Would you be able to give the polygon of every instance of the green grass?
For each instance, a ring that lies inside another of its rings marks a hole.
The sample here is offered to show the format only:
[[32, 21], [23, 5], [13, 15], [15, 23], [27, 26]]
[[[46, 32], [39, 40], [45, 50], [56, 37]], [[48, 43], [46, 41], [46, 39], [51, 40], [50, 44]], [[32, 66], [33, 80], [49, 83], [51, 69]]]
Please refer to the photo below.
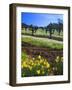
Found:
[[53, 40], [46, 38], [41, 38], [30, 36], [23, 36], [22, 38], [22, 42], [24, 42], [37, 46], [45, 48], [58, 49], [63, 49], [63, 43], [59, 41]]

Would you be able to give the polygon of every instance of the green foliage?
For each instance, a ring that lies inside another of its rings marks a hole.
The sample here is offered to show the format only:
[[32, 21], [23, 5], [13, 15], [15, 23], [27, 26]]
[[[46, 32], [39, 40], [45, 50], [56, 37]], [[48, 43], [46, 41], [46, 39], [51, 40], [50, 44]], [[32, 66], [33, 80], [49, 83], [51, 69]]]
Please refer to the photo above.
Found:
[[28, 57], [28, 56], [25, 51], [23, 53], [22, 51], [21, 58], [23, 61], [27, 59]]

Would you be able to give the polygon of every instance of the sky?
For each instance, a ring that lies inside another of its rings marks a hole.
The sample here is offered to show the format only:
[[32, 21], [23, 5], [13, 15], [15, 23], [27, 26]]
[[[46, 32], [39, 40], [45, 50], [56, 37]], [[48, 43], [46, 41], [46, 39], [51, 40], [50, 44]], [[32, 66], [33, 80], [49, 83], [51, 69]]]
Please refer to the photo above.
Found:
[[31, 24], [35, 26], [46, 26], [50, 23], [58, 23], [58, 19], [64, 20], [63, 19], [63, 15], [61, 14], [55, 14], [41, 13], [28, 13], [22, 12], [21, 15], [21, 23], [24, 23], [28, 25], [32, 25]]

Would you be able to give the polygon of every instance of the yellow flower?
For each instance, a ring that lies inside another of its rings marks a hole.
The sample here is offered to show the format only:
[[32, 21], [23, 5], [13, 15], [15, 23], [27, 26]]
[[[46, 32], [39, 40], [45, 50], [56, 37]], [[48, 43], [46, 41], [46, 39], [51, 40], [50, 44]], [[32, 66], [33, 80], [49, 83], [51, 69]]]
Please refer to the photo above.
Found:
[[30, 66], [28, 66], [31, 71], [32, 69], [32, 67]]
[[40, 70], [37, 70], [37, 74], [40, 74]]
[[56, 59], [59, 59], [59, 57], [58, 55]]
[[48, 63], [44, 61], [44, 65], [46, 65]]
[[34, 65], [34, 63], [30, 64], [33, 65]]
[[63, 62], [63, 57], [61, 57], [61, 62]]
[[42, 61], [44, 60], [40, 60], [40, 63], [44, 62]]
[[55, 61], [58, 63], [59, 61], [59, 57], [58, 55]]
[[26, 62], [23, 62], [23, 67], [27, 67], [27, 66]]
[[35, 60], [35, 58], [32, 59]]
[[34, 63], [32, 62], [34, 61], [30, 60], [31, 63]]
[[50, 66], [50, 64], [48, 63], [46, 65], [48, 69]]
[[41, 56], [39, 54], [38, 59], [41, 59]]

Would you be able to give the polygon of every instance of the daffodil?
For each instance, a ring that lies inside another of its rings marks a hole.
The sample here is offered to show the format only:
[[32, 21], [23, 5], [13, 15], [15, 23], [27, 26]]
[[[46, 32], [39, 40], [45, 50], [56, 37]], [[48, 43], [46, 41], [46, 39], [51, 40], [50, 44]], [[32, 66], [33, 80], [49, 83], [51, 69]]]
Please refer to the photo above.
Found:
[[40, 74], [40, 70], [35, 71], [38, 73], [36, 74]]
[[39, 54], [38, 59], [41, 59], [41, 56]]
[[35, 60], [35, 58], [31, 58], [34, 60]]
[[34, 65], [33, 61], [31, 64], [32, 65]]
[[23, 62], [23, 67], [27, 67], [27, 66], [26, 62]]
[[44, 62], [44, 65], [48, 64], [46, 63], [48, 62]]
[[63, 57], [61, 57], [61, 62], [63, 62]]
[[59, 59], [59, 57], [58, 55], [56, 59]]
[[54, 60], [58, 63], [59, 61], [59, 56], [57, 56], [58, 57]]
[[31, 71], [32, 69], [32, 67], [30, 66], [28, 66]]
[[40, 60], [40, 63], [44, 62], [42, 61], [44, 60]]
[[47, 68], [50, 68], [50, 64], [48, 63], [46, 64]]

